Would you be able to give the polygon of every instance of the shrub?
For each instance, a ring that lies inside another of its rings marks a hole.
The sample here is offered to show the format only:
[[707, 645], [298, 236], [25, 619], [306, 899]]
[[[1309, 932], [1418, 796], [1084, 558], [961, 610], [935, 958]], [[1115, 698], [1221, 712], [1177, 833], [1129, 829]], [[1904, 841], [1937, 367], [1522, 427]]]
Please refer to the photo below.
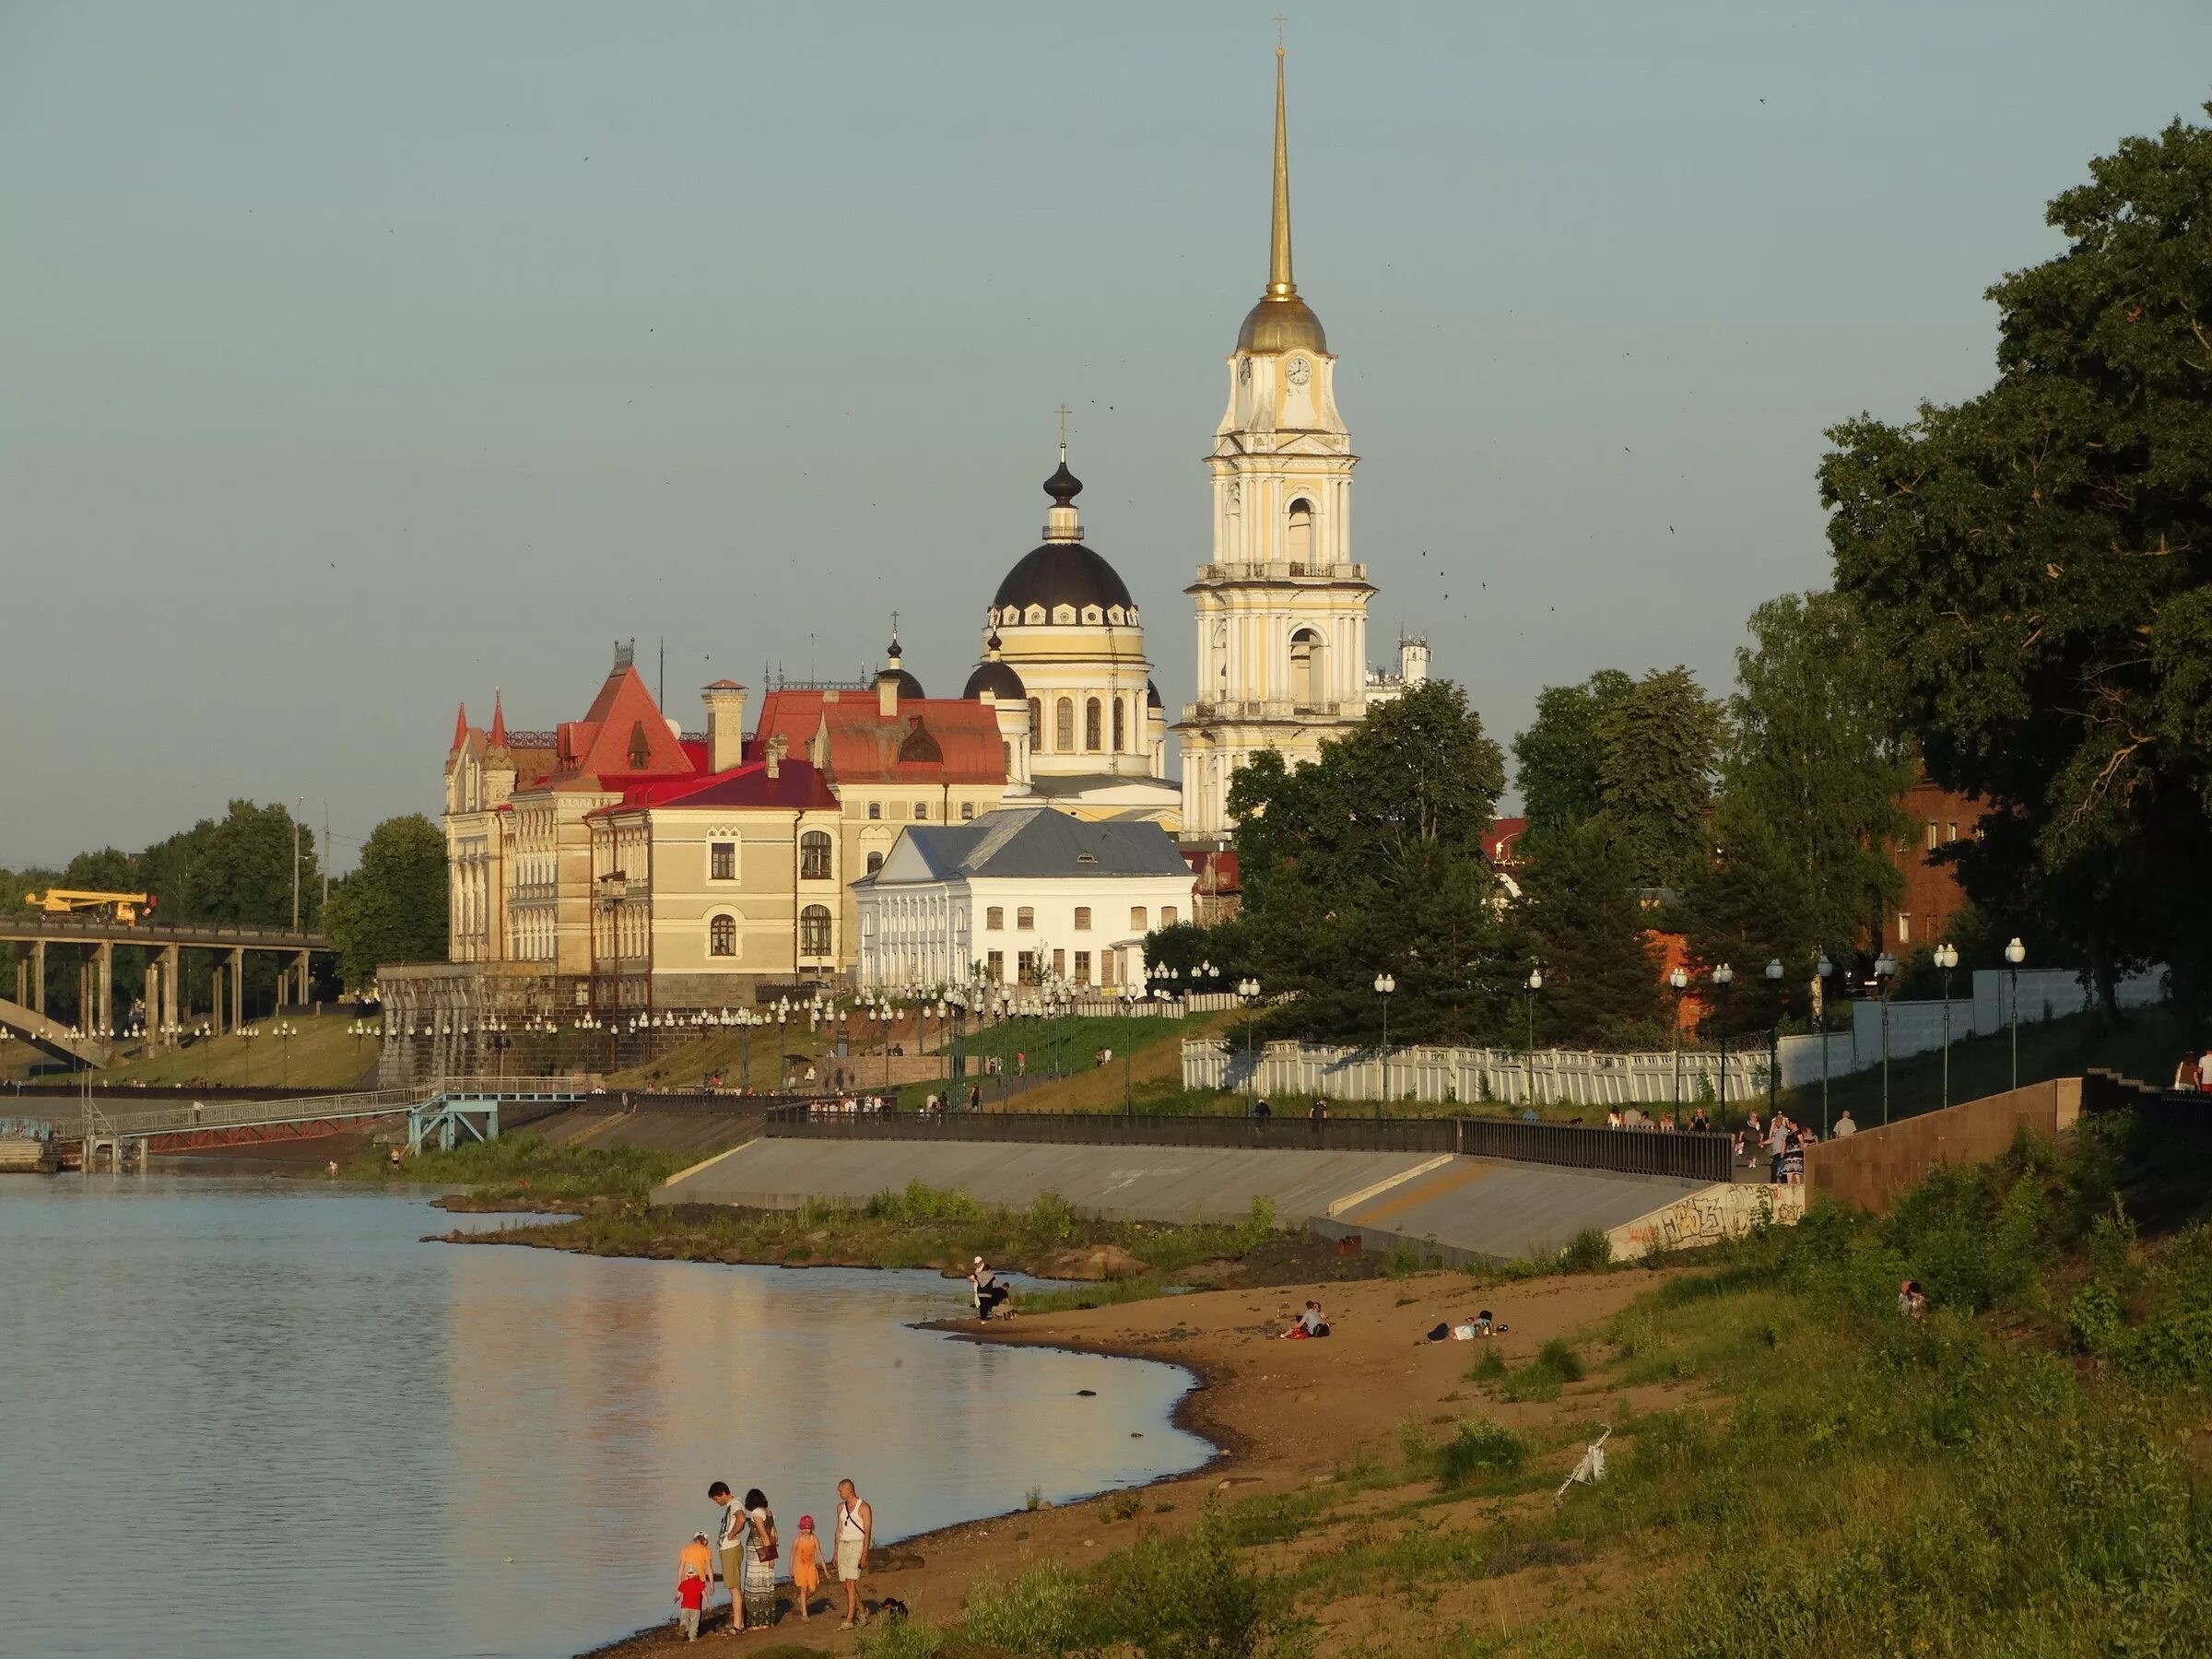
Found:
[[1611, 1243], [1604, 1232], [1595, 1229], [1586, 1229], [1576, 1234], [1559, 1253], [1559, 1267], [1566, 1273], [1582, 1273], [1604, 1271], [1612, 1265], [1613, 1255]]
[[1478, 1382], [1494, 1381], [1507, 1376], [1509, 1369], [1500, 1349], [1489, 1346], [1466, 1374], [1466, 1380]]
[[1496, 1422], [1486, 1419], [1477, 1422], [1462, 1422], [1455, 1435], [1435, 1453], [1436, 1477], [1446, 1488], [1461, 1487], [1483, 1473], [1518, 1473], [1529, 1454], [1527, 1445], [1518, 1434]]
[[[860, 1632], [855, 1642], [860, 1659], [935, 1659], [945, 1648], [945, 1636], [924, 1618], [911, 1618], [884, 1620]], [[788, 1651], [809, 1654], [818, 1650], [793, 1643]], [[760, 1659], [768, 1659], [773, 1649], [762, 1653]]]
[[1254, 1197], [1246, 1217], [1236, 1231], [1234, 1241], [1237, 1255], [1246, 1255], [1267, 1242], [1277, 1230], [1277, 1212], [1273, 1201], [1263, 1195]]

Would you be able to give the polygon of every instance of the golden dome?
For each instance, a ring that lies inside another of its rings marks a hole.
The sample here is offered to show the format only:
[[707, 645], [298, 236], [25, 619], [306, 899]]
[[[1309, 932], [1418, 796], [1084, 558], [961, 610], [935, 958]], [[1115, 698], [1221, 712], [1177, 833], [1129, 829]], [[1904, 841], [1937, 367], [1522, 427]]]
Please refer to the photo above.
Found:
[[1265, 296], [1252, 308], [1241, 326], [1236, 347], [1239, 352], [1280, 353], [1301, 349], [1325, 354], [1327, 350], [1325, 334], [1320, 320], [1308, 304], [1294, 292], [1284, 297]]

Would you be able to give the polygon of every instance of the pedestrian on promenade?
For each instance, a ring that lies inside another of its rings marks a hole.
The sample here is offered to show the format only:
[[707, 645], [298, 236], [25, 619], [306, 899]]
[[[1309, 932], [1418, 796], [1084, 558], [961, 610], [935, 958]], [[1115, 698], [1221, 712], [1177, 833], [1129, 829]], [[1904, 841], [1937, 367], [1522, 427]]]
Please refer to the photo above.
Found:
[[743, 1551], [742, 1604], [744, 1625], [747, 1628], [767, 1628], [774, 1621], [776, 1565], [780, 1555], [775, 1521], [763, 1493], [757, 1488], [747, 1490], [744, 1500], [747, 1524]]
[[1692, 1115], [1689, 1124], [1690, 1131], [1696, 1133], [1709, 1133], [1712, 1128], [1711, 1121], [1703, 1106], [1699, 1105]]
[[968, 1105], [971, 1112], [982, 1110], [982, 1095], [980, 1084], [972, 1084], [970, 1088]]
[[810, 1600], [819, 1588], [822, 1576], [822, 1559], [820, 1542], [816, 1533], [814, 1519], [808, 1515], [801, 1517], [794, 1544], [792, 1575], [798, 1608], [803, 1620], [810, 1620]]
[[679, 1575], [676, 1592], [676, 1602], [679, 1608], [678, 1621], [687, 1641], [696, 1640], [700, 1621], [713, 1574], [713, 1561], [706, 1533], [700, 1531], [679, 1554]]
[[1256, 1119], [1265, 1120], [1272, 1119], [1272, 1110], [1270, 1104], [1265, 1098], [1260, 1098], [1254, 1104], [1253, 1114]]
[[710, 1488], [709, 1498], [724, 1510], [717, 1542], [722, 1579], [731, 1599], [731, 1629], [744, 1629], [742, 1600], [744, 1543], [747, 1523], [744, 1509], [735, 1502], [728, 1483], [717, 1479]]
[[1857, 1126], [1852, 1115], [1850, 1109], [1846, 1106], [1833, 1125], [1832, 1137], [1839, 1138], [1853, 1135], [1857, 1132]]
[[864, 1621], [861, 1579], [866, 1569], [868, 1554], [872, 1540], [873, 1520], [871, 1505], [859, 1498], [854, 1482], [849, 1477], [839, 1482], [835, 1561], [840, 1581], [845, 1591], [848, 1611], [839, 1629], [851, 1629]]
[[2197, 1057], [2193, 1053], [2184, 1053], [2177, 1065], [2171, 1087], [2175, 1092], [2195, 1092], [2202, 1078]]

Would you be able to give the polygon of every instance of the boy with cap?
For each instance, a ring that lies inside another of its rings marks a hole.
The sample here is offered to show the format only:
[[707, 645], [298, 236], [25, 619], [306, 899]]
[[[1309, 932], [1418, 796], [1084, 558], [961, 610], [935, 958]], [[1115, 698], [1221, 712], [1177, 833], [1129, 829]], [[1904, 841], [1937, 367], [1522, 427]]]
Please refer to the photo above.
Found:
[[701, 1613], [712, 1572], [712, 1557], [706, 1532], [698, 1532], [679, 1554], [679, 1577], [675, 1598], [680, 1610], [678, 1621], [687, 1641], [697, 1640]]

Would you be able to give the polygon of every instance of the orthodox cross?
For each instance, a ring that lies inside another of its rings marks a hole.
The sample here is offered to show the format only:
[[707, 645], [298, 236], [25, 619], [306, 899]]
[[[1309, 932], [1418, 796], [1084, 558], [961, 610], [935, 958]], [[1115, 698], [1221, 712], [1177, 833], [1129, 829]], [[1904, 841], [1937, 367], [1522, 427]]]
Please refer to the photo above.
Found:
[[1066, 428], [1067, 417], [1072, 412], [1066, 404], [1063, 403], [1056, 406], [1055, 412], [1059, 422], [1059, 440], [1063, 461], [1065, 457], [1066, 442]]

